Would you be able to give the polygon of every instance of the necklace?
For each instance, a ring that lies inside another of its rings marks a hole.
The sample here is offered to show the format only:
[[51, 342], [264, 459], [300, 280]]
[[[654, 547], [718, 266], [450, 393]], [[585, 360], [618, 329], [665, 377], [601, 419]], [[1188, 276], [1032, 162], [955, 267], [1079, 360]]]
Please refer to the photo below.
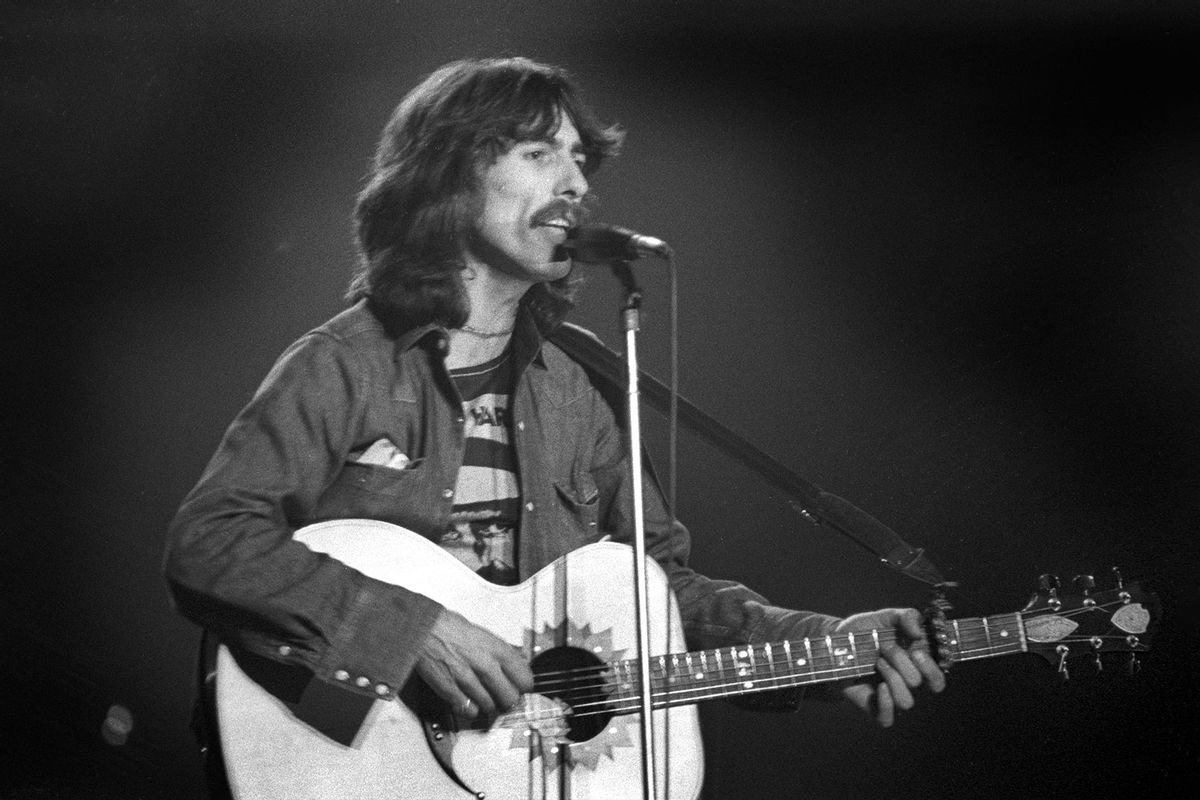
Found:
[[477, 337], [486, 339], [503, 337], [512, 333], [514, 328], [499, 331], [491, 332], [480, 330], [466, 324], [459, 326], [459, 330]]

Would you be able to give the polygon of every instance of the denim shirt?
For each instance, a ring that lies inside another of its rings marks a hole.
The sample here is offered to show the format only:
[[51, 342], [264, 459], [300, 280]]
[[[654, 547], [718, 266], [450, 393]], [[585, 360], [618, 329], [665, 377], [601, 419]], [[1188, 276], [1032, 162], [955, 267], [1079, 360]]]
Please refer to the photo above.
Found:
[[[370, 518], [394, 523], [436, 541], [447, 530], [464, 447], [462, 403], [443, 363], [449, 340], [444, 329], [431, 325], [392, 335], [364, 303], [359, 303], [298, 340], [280, 357], [246, 408], [235, 418], [195, 488], [188, 494], [171, 526], [164, 566], [176, 610], [230, 642], [272, 660], [305, 667], [319, 678], [365, 694], [391, 696], [407, 681], [422, 642], [442, 607], [432, 599], [364, 575], [291, 539], [295, 529], [330, 518]], [[530, 315], [521, 313], [512, 342], [516, 380], [512, 402], [512, 427], [522, 495], [517, 564], [522, 580], [563, 554], [607, 536], [632, 544], [632, 486], [624, 434], [612, 410], [582, 368], [540, 333]], [[689, 645], [698, 648], [826, 634], [835, 618], [774, 607], [739, 583], [707, 579], [686, 567], [690, 539], [683, 525], [672, 524], [655, 481], [643, 476], [647, 552], [663, 566], [678, 600]], [[355, 462], [353, 456], [384, 438], [410, 459], [404, 469]], [[362, 676], [361, 686], [346, 676]]]

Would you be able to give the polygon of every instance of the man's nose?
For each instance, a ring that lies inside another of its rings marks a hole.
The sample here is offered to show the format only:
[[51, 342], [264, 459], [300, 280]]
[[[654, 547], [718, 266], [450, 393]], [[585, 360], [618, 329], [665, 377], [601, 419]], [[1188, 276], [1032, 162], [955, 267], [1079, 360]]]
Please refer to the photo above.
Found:
[[562, 196], [566, 196], [578, 199], [586, 195], [589, 189], [589, 185], [580, 165], [572, 155], [563, 158], [563, 162], [560, 172], [558, 189], [557, 193]]

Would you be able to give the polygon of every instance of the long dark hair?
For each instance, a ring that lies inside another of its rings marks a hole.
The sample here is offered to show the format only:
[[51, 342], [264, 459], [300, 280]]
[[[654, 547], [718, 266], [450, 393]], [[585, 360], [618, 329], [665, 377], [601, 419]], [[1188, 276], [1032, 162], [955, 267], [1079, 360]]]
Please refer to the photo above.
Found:
[[[355, 217], [359, 260], [346, 296], [352, 303], [366, 297], [375, 310], [403, 329], [434, 322], [453, 328], [465, 323], [469, 311], [461, 280], [461, 245], [469, 231], [478, 193], [480, 171], [517, 142], [544, 139], [555, 132], [564, 113], [577, 126], [587, 158], [586, 169], [589, 174], [606, 158], [616, 154], [624, 135], [616, 126], [604, 126], [582, 101], [573, 80], [560, 68], [516, 58], [458, 60], [434, 72], [406, 96], [393, 113], [382, 134], [368, 182], [357, 198]], [[573, 282], [570, 277], [532, 286], [522, 299], [543, 331], [553, 330], [572, 306]]]

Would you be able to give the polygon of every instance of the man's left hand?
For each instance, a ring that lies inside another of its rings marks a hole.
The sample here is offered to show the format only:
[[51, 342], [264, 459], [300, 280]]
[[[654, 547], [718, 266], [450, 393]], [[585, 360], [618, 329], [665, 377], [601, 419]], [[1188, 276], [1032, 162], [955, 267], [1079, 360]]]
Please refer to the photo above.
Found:
[[881, 727], [889, 727], [894, 723], [896, 709], [907, 710], [914, 706], [913, 690], [924, 684], [933, 692], [941, 692], [945, 686], [945, 676], [933, 658], [919, 611], [908, 609], [886, 609], [856, 614], [840, 621], [834, 633], [862, 633], [895, 631], [895, 636], [882, 639], [875, 675], [848, 682], [841, 689], [843, 696], [874, 717]]

